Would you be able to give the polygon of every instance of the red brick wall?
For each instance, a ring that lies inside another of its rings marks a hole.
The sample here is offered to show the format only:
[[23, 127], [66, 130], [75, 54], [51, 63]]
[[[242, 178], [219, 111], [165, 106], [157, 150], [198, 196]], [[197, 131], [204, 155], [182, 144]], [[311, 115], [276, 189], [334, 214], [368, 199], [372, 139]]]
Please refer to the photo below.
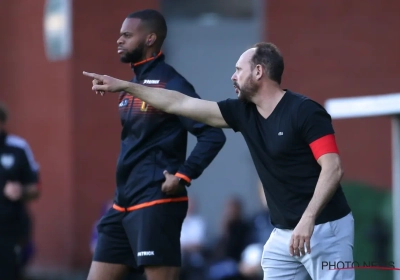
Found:
[[[295, 0], [279, 1], [269, 0], [267, 6], [267, 20], [266, 38], [279, 46], [285, 58], [286, 66], [284, 77], [284, 86], [309, 96], [322, 103], [329, 98], [338, 97], [381, 94], [385, 93], [400, 92], [399, 74], [400, 70], [400, 18], [398, 14], [400, 2], [388, 0], [377, 1], [371, 0], [360, 1], [354, 0]], [[383, 187], [391, 187], [391, 136], [389, 118], [372, 118], [368, 119], [338, 120], [334, 121], [339, 147], [341, 151], [347, 179], [362, 181]]]
[[3, 4], [8, 10], [0, 17], [2, 40], [1, 48], [2, 58], [2, 71], [0, 77], [1, 90], [0, 99], [8, 105], [11, 111], [10, 131], [27, 138], [42, 169], [43, 191], [41, 199], [33, 204], [33, 211], [35, 218], [35, 239], [38, 250], [35, 263], [40, 266], [75, 267], [87, 267], [90, 263], [89, 240], [93, 223], [98, 217], [101, 206], [104, 201], [113, 197], [116, 160], [119, 150], [120, 125], [117, 114], [117, 96], [98, 97], [90, 91], [91, 81], [81, 75], [83, 70], [105, 73], [128, 79], [131, 75], [129, 67], [120, 63], [116, 51], [116, 42], [123, 19], [132, 11], [144, 8], [157, 8], [158, 0], [140, 1], [124, 0], [112, 5], [112, 9], [106, 7], [111, 1], [73, 1], [73, 55], [70, 60], [59, 62], [49, 62], [44, 55], [43, 21], [44, 1], [12, 0], [4, 0]]

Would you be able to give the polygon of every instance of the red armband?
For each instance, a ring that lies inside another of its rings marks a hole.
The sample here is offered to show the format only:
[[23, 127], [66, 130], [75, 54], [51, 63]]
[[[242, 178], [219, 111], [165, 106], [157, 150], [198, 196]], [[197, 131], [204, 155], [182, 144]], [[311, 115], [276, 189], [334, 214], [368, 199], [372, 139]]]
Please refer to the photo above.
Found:
[[334, 153], [339, 154], [339, 151], [336, 143], [335, 136], [332, 134], [321, 137], [310, 144], [311, 149], [315, 159], [317, 160], [323, 155], [329, 153]]

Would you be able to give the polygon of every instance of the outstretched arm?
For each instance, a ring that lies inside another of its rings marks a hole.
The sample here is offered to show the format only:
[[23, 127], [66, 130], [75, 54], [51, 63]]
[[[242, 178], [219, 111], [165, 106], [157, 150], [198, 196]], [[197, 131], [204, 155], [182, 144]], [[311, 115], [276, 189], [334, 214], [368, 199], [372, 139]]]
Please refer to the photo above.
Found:
[[83, 74], [93, 78], [93, 89], [97, 92], [116, 92], [123, 91], [132, 95], [160, 110], [164, 111], [168, 113], [183, 116], [209, 125], [215, 127], [225, 128], [229, 127], [222, 115], [217, 103], [212, 101], [202, 100], [197, 98], [193, 98], [176, 91], [159, 88], [153, 88], [117, 79], [109, 76], [83, 72]]
[[153, 88], [140, 85], [139, 84], [129, 83], [126, 88], [125, 91], [146, 102], [158, 109], [168, 113], [178, 115], [192, 119], [196, 121], [204, 123], [214, 127], [218, 127], [223, 128], [228, 126], [223, 118], [217, 103], [212, 101], [198, 99], [183, 94], [177, 91], [170, 90], [159, 88]]
[[[226, 138], [222, 130], [223, 129], [211, 127], [205, 124], [182, 116], [177, 116], [181, 124], [185, 129], [197, 138], [197, 143], [184, 163], [179, 168], [175, 175], [189, 182], [193, 179], [197, 179], [211, 163], [223, 147], [226, 141]], [[166, 86], [167, 89], [176, 91], [182, 93], [186, 96], [191, 97], [196, 99], [200, 99], [200, 97], [195, 91], [194, 87], [183, 78], [178, 77], [169, 81]]]

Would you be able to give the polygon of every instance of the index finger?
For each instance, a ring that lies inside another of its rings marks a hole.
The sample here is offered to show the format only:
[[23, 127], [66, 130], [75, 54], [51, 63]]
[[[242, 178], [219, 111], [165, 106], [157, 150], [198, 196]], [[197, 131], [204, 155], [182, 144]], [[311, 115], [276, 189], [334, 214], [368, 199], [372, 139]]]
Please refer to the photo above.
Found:
[[96, 79], [101, 81], [103, 80], [103, 76], [95, 73], [90, 73], [83, 71], [83, 75]]

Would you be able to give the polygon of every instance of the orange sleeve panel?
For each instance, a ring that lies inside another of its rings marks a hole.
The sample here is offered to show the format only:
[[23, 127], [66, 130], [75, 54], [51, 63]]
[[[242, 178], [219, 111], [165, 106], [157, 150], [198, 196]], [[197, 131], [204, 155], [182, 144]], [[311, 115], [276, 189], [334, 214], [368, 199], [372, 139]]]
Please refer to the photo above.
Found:
[[175, 176], [184, 180], [189, 183], [191, 182], [191, 179], [185, 175], [180, 173], [176, 173]]

